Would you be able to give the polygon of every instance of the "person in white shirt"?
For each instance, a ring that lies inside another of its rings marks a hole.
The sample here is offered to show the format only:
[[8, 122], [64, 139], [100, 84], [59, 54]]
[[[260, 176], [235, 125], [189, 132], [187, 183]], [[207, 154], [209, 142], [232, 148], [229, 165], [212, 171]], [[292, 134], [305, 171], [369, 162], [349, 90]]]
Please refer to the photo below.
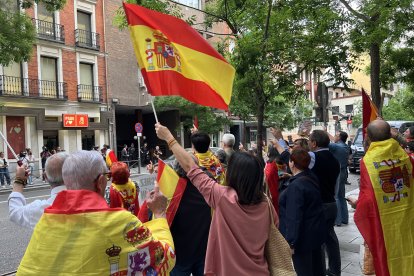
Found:
[[27, 157], [26, 155], [25, 159], [27, 162], [27, 166], [30, 171], [29, 175], [28, 176], [28, 185], [31, 185], [33, 181], [33, 173], [35, 165], [35, 161], [36, 161], [34, 156], [30, 150], [27, 153]]
[[6, 158], [5, 157], [4, 152], [0, 152], [0, 176], [1, 188], [4, 188], [5, 186], [4, 179], [6, 179], [6, 182], [9, 188], [11, 182], [8, 167], [8, 162]]
[[65, 160], [69, 155], [68, 153], [60, 152], [48, 158], [46, 162], [45, 169], [46, 178], [52, 189], [50, 198], [43, 200], [36, 200], [26, 205], [26, 199], [22, 193], [24, 188], [23, 181], [25, 181], [27, 177], [25, 174], [27, 169], [23, 166], [16, 169], [16, 179], [13, 184], [13, 190], [8, 199], [9, 209], [9, 219], [13, 222], [23, 227], [33, 229], [36, 225], [43, 213], [45, 208], [49, 207], [55, 199], [58, 193], [66, 189], [62, 176], [62, 168]]

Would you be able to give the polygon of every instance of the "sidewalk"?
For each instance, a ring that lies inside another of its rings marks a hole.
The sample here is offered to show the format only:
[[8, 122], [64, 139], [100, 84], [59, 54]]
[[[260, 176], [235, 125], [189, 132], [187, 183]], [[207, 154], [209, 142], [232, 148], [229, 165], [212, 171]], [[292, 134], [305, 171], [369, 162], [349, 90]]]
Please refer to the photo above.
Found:
[[[342, 276], [359, 276], [363, 275], [361, 270], [360, 259], [360, 247], [363, 243], [363, 239], [360, 233], [355, 224], [354, 219], [354, 214], [355, 210], [348, 203], [349, 217], [349, 224], [338, 227], [335, 226], [335, 231], [337, 235], [339, 242], [341, 253], [341, 262]], [[346, 196], [359, 194], [359, 189], [355, 189], [345, 194]]]

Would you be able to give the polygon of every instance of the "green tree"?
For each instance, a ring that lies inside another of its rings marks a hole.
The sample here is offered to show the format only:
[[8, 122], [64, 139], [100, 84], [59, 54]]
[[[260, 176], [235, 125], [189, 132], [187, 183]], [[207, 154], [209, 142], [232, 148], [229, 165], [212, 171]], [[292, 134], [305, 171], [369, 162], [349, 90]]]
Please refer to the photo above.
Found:
[[292, 114], [294, 103], [306, 94], [302, 85], [297, 82], [299, 74], [304, 70], [321, 74], [323, 68], [327, 78], [336, 82], [348, 82], [345, 72], [349, 72], [352, 66], [348, 59], [349, 51], [340, 34], [339, 28], [343, 23], [339, 15], [331, 11], [330, 6], [324, 6], [314, 3], [319, 9], [320, 13], [308, 13], [309, 8], [316, 9], [301, 1], [262, 1], [248, 0], [244, 1], [232, 0], [218, 0], [210, 3], [207, 7], [208, 16], [206, 22], [208, 26], [215, 22], [224, 22], [229, 26], [233, 36], [232, 40], [235, 45], [233, 52], [227, 54], [236, 70], [236, 75], [230, 111], [238, 115], [243, 112], [245, 116], [250, 115], [257, 119], [257, 145], [260, 153], [263, 136], [263, 126], [265, 121], [276, 121], [281, 125], [293, 124], [292, 117], [298, 114]]
[[[2, 0], [0, 3], [0, 64], [6, 66], [13, 62], [20, 62], [29, 60], [31, 56], [36, 37], [35, 28], [30, 18], [25, 13], [20, 11], [16, 0]], [[66, 0], [24, 0], [19, 1], [21, 8], [28, 8], [32, 7], [34, 3], [40, 3], [44, 4], [47, 10], [52, 11], [60, 9], [64, 7]]]
[[370, 65], [371, 93], [373, 102], [381, 112], [381, 94], [380, 90], [381, 86], [381, 64], [386, 56], [388, 51], [400, 43], [404, 43], [413, 39], [414, 15], [414, 6], [412, 0], [363, 0], [361, 1], [343, 0], [333, 1], [343, 5], [337, 5], [336, 12], [347, 19], [342, 28], [344, 33], [343, 35], [348, 37], [353, 46], [353, 50], [358, 54], [369, 53], [370, 57]]
[[223, 130], [224, 126], [229, 125], [230, 121], [226, 117], [224, 113], [216, 112], [212, 108], [195, 104], [184, 99], [180, 97], [170, 96], [166, 97], [156, 97], [154, 104], [157, 110], [161, 111], [165, 109], [169, 109], [174, 108], [179, 110], [182, 122], [183, 122], [184, 128], [188, 129], [192, 128], [193, 124], [193, 120], [196, 115], [199, 122], [199, 130], [210, 134], [217, 133], [222, 130]]
[[386, 120], [407, 120], [414, 121], [414, 111], [412, 107], [414, 103], [414, 90], [409, 87], [399, 91], [388, 103], [388, 105], [383, 107], [383, 118]]

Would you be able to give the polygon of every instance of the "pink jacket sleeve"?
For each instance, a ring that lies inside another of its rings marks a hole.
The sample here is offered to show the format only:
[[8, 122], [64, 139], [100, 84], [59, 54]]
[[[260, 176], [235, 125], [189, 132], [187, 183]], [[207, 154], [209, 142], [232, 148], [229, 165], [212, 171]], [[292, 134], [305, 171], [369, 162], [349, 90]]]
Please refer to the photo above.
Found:
[[225, 186], [219, 185], [216, 181], [212, 179], [197, 166], [196, 165], [187, 172], [187, 176], [190, 180], [193, 185], [198, 189], [203, 196], [207, 203], [211, 208], [215, 209], [219, 202], [221, 198], [229, 188]]

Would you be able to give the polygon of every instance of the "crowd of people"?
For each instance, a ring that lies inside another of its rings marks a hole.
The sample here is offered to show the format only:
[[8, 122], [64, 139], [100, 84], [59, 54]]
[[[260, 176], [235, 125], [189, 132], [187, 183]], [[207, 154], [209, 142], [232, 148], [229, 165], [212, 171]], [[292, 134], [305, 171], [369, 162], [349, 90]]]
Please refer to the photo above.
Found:
[[[235, 137], [231, 134], [223, 134], [221, 149], [214, 155], [210, 149], [210, 136], [195, 129], [191, 136], [192, 154], [185, 150], [166, 127], [156, 123], [155, 130], [158, 138], [166, 142], [176, 159], [173, 169], [186, 183], [171, 223], [166, 222], [170, 202], [160, 191], [156, 182], [152, 192], [147, 195], [144, 206], [138, 199], [139, 188], [131, 179], [127, 162], [132, 147], [125, 146], [121, 154], [121, 162], [111, 158], [111, 149], [105, 144], [102, 150], [84, 151], [70, 154], [63, 152], [48, 156], [44, 161], [45, 178], [52, 188], [50, 198], [27, 204], [22, 192], [31, 168], [29, 161], [18, 168], [9, 199], [10, 220], [20, 225], [34, 230], [32, 237], [18, 271], [22, 275], [61, 274], [76, 275], [80, 274], [115, 275], [142, 273], [146, 275], [270, 275], [265, 247], [269, 239], [271, 223], [277, 226], [291, 250], [291, 254], [278, 257], [291, 259], [296, 274], [300, 276], [341, 275], [341, 259], [338, 239], [334, 229], [348, 223], [348, 212], [345, 194], [349, 149], [347, 145], [348, 134], [341, 131], [332, 136], [325, 130], [314, 130], [307, 136], [291, 142], [285, 141], [279, 128], [271, 128], [272, 138], [265, 154], [266, 164], [256, 150], [247, 151], [241, 146], [235, 151]], [[377, 120], [368, 125], [366, 144], [368, 157], [371, 149], [370, 143], [393, 140], [414, 164], [414, 128], [407, 130], [403, 139], [393, 132], [385, 121]], [[108, 180], [112, 182], [105, 202], [104, 196]], [[361, 193], [368, 182], [361, 176]], [[63, 254], [67, 261], [58, 266]], [[37, 248], [45, 249], [39, 258]], [[153, 167], [150, 159], [148, 169], [152, 173]], [[2, 153], [0, 153], [0, 170], [2, 167]], [[163, 154], [158, 147], [158, 157]], [[408, 176], [412, 183], [413, 173]], [[391, 153], [384, 149], [386, 155]]]

